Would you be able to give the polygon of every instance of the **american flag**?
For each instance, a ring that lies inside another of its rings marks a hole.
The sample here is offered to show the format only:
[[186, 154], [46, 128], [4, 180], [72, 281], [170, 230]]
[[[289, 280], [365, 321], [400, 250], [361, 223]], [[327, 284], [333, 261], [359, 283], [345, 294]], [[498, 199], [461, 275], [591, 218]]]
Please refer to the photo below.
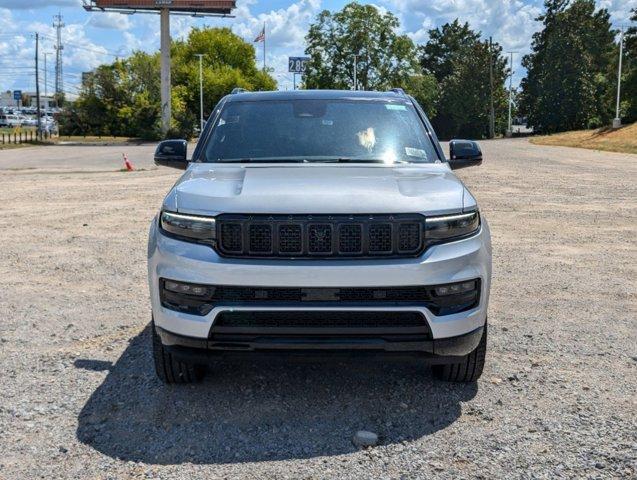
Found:
[[253, 42], [264, 42], [265, 40], [265, 25], [262, 30], [259, 34], [254, 40]]

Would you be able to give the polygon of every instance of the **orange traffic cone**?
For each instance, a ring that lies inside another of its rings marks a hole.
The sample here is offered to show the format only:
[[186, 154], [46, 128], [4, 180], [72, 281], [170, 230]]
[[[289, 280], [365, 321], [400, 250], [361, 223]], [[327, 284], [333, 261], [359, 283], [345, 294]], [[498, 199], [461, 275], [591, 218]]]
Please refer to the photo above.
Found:
[[133, 171], [134, 169], [133, 165], [132, 164], [128, 159], [127, 155], [125, 153], [121, 154], [123, 155], [124, 164], [127, 171]]

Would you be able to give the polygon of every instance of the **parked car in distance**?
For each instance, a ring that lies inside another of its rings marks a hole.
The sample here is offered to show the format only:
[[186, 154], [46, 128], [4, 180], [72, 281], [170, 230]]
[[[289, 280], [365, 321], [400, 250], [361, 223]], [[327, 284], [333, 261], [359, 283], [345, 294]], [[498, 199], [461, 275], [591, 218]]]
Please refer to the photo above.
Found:
[[487, 348], [487, 312], [491, 279], [491, 245], [489, 227], [473, 196], [452, 170], [482, 164], [482, 151], [474, 141], [452, 140], [448, 160], [424, 112], [412, 97], [397, 89], [389, 92], [313, 91], [238, 93], [225, 96], [213, 111], [189, 160], [186, 140], [167, 140], [158, 144], [154, 163], [186, 170], [166, 196], [157, 217], [151, 222], [148, 246], [148, 274], [152, 311], [152, 344], [155, 372], [166, 383], [187, 383], [201, 379], [211, 360], [228, 353], [315, 352], [357, 352], [413, 355], [432, 364], [437, 377], [448, 381], [473, 382], [482, 374]]
[[21, 121], [20, 117], [18, 115], [8, 114], [1, 114], [0, 117], [0, 127], [15, 127], [20, 126], [22, 122]]

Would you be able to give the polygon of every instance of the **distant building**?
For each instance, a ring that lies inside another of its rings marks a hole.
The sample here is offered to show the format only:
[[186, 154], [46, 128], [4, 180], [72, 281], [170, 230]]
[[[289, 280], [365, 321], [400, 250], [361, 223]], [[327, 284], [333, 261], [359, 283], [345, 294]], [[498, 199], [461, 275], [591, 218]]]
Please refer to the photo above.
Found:
[[13, 92], [11, 91], [6, 91], [1, 93], [0, 94], [0, 107], [16, 107], [18, 106], [18, 102], [13, 98]]
[[[30, 98], [30, 105], [18, 105], [18, 101], [14, 100], [13, 91], [0, 92], [0, 107], [10, 107], [27, 106], [36, 107], [36, 92], [32, 91], [23, 91], [23, 96]], [[41, 94], [40, 97], [40, 103], [41, 109], [48, 109], [56, 107], [57, 104], [55, 98], [51, 95], [45, 96]]]

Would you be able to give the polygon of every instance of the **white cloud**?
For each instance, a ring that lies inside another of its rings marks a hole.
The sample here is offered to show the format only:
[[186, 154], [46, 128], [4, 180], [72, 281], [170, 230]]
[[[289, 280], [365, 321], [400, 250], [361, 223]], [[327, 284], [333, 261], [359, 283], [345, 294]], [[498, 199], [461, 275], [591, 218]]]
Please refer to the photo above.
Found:
[[[232, 24], [232, 30], [248, 42], [252, 42], [263, 28], [264, 22], [266, 27], [266, 63], [269, 68], [274, 68], [273, 74], [281, 89], [291, 89], [293, 85], [292, 75], [287, 70], [288, 66], [287, 61], [288, 56], [295, 56], [302, 55], [305, 50], [305, 36], [310, 24], [321, 10], [321, 0], [300, 0], [287, 7], [256, 15], [252, 15], [249, 7], [256, 2], [253, 1], [244, 2], [238, 5], [236, 12], [236, 19]], [[257, 50], [257, 61], [261, 63], [263, 43], [254, 44]]]
[[0, 8], [8, 8], [16, 10], [29, 10], [47, 7], [74, 7], [82, 5], [82, 0], [32, 0], [28, 1], [18, 0], [0, 0]]
[[[41, 51], [53, 52], [55, 31], [51, 26], [51, 13], [41, 14], [42, 7], [72, 7], [73, 15], [66, 15], [67, 26], [63, 29], [65, 80], [66, 85], [78, 84], [81, 71], [92, 69], [101, 63], [112, 61], [115, 53], [123, 56], [137, 49], [152, 51], [159, 49], [159, 19], [157, 15], [140, 15], [128, 16], [115, 13], [94, 13], [82, 15], [81, 0], [30, 0], [0, 0], [0, 65], [6, 71], [0, 78], [0, 89], [6, 88], [10, 80], [17, 87], [29, 88], [35, 81], [28, 75], [18, 75], [19, 69], [33, 64], [34, 41], [32, 31], [42, 32]], [[542, 26], [534, 20], [543, 10], [543, 0], [437, 0], [430, 2], [423, 0], [374, 0], [371, 4], [396, 14], [401, 19], [401, 32], [407, 33], [416, 43], [425, 43], [429, 30], [458, 18], [461, 22], [468, 21], [473, 29], [480, 30], [486, 39], [490, 34], [504, 49], [519, 52], [514, 55], [515, 83], [519, 81], [524, 72], [520, 66], [521, 56], [529, 51], [532, 34]], [[274, 69], [274, 75], [282, 89], [292, 88], [292, 76], [287, 71], [287, 57], [304, 54], [306, 30], [322, 8], [322, 0], [291, 0], [287, 7], [268, 10], [263, 0], [239, 0], [233, 19], [197, 18], [173, 15], [171, 19], [171, 31], [173, 38], [185, 38], [193, 26], [227, 26], [250, 44], [266, 23], [267, 38], [267, 65]], [[630, 10], [637, 7], [637, 0], [598, 0], [598, 8], [609, 8], [614, 26], [629, 23]], [[263, 43], [255, 44], [257, 63], [261, 64]], [[15, 67], [13, 76], [5, 68], [8, 58]], [[49, 68], [52, 73], [53, 56], [49, 56]], [[343, 5], [350, 0], [342, 0]]]
[[128, 30], [132, 27], [132, 23], [127, 15], [115, 12], [100, 12], [99, 14], [91, 15], [87, 25], [97, 28], [120, 30]]
[[406, 30], [415, 42], [421, 44], [426, 42], [429, 36], [428, 31], [458, 18], [460, 22], [468, 22], [471, 28], [481, 32], [484, 38], [492, 36], [494, 41], [500, 44], [505, 51], [511, 51], [520, 52], [514, 55], [514, 83], [519, 83], [521, 71], [520, 64], [521, 56], [529, 51], [532, 34], [540, 28], [540, 24], [534, 21], [541, 12], [541, 1], [535, 0], [526, 3], [521, 0], [439, 0], [434, 3], [423, 2], [422, 0], [383, 0], [389, 9], [398, 15]]

